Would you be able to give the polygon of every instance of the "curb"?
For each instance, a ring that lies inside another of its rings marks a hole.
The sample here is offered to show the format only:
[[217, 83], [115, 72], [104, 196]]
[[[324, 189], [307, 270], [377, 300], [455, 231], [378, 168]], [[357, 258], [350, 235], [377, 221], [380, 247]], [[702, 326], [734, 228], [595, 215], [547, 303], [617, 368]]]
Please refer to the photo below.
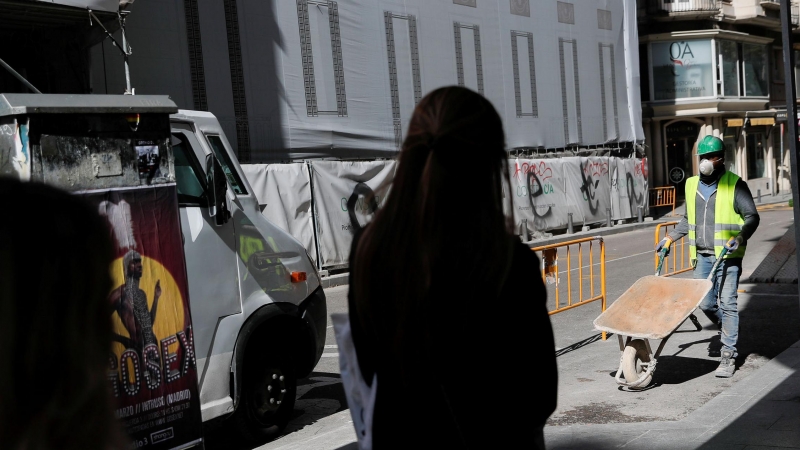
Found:
[[656, 226], [663, 223], [674, 221], [680, 221], [680, 216], [673, 219], [658, 219], [646, 218], [645, 222], [619, 225], [608, 227], [600, 227], [584, 231], [577, 232], [570, 234], [561, 234], [546, 238], [524, 241], [523, 243], [531, 248], [560, 243], [567, 241], [589, 237], [599, 237], [618, 234]]
[[[564, 233], [545, 238], [523, 241], [523, 244], [531, 248], [560, 243], [571, 240], [597, 236], [599, 237], [608, 236], [655, 226], [663, 223], [680, 221], [684, 214], [676, 208], [674, 216], [662, 216], [657, 219], [650, 217], [645, 217], [643, 222], [636, 222], [628, 224], [616, 225], [609, 227], [600, 227], [591, 229], [587, 231], [580, 231], [570, 234]], [[321, 277], [320, 281], [323, 289], [346, 285], [349, 285], [349, 273], [345, 272], [339, 274]], [[771, 198], [756, 204], [756, 207], [786, 202], [787, 199]]]
[[[561, 234], [546, 238], [522, 242], [531, 248], [587, 237], [604, 236], [618, 234], [655, 226], [661, 223], [678, 220], [681, 218], [669, 219], [660, 219], [654, 220], [648, 217], [644, 222], [619, 225], [608, 227], [601, 227], [569, 234]], [[346, 272], [338, 274], [320, 277], [320, 282], [324, 290], [325, 289], [349, 284], [349, 273]]]
[[349, 284], [349, 273], [342, 273], [338, 274], [320, 277], [320, 283], [324, 290], [325, 289]]

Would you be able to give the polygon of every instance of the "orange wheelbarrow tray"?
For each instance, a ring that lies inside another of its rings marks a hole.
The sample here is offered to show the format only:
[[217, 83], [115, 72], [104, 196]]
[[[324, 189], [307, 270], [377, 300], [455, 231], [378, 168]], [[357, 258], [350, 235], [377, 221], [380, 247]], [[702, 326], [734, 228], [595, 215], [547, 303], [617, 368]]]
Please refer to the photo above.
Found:
[[[719, 263], [728, 251], [724, 250], [715, 262], [707, 279], [678, 279], [658, 276], [666, 251], [662, 251], [656, 275], [646, 276], [639, 279], [602, 313], [593, 322], [595, 329], [617, 335], [621, 353], [620, 365], [615, 377], [617, 383], [630, 389], [644, 389], [652, 380], [658, 358], [668, 339], [687, 319], [691, 319], [698, 331], [703, 329], [693, 312], [714, 285], [711, 280]], [[662, 340], [654, 354], [649, 339]]]

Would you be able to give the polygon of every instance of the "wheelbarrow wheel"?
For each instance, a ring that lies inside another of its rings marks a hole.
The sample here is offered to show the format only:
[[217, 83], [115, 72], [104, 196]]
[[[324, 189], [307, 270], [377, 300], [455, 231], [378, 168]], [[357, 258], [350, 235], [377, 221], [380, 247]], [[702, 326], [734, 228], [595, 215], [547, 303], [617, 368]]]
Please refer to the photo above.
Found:
[[[631, 383], [637, 381], [642, 374], [647, 369], [642, 365], [648, 365], [651, 360], [646, 344], [642, 339], [634, 339], [625, 347], [622, 358], [622, 366], [623, 372], [626, 382]], [[652, 380], [652, 375], [648, 375], [636, 388], [643, 388], [650, 384]]]

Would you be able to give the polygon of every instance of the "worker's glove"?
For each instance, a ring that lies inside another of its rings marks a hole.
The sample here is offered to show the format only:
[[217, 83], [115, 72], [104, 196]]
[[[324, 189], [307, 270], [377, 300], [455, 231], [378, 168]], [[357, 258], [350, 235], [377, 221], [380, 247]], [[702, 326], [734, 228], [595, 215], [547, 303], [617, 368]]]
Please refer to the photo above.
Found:
[[744, 240], [742, 236], [736, 236], [735, 238], [731, 238], [725, 245], [725, 247], [729, 253], [736, 251], [743, 242]]
[[668, 236], [667, 236], [658, 243], [655, 249], [655, 252], [658, 253], [663, 249], [665, 249], [665, 256], [669, 254], [670, 248], [671, 242], [672, 244], [672, 239]]

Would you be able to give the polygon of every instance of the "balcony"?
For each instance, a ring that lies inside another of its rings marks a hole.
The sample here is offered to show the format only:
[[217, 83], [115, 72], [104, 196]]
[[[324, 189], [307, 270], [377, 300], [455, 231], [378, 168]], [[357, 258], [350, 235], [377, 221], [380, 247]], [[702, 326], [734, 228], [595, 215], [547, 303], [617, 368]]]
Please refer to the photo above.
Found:
[[[725, 11], [725, 16], [722, 21], [729, 21], [737, 23], [759, 26], [770, 28], [776, 31], [780, 31], [780, 16], [781, 0], [757, 0], [741, 1], [738, 4], [734, 2], [735, 8], [730, 11]], [[800, 12], [797, 0], [790, 1], [791, 22], [795, 30], [800, 24]]]
[[648, 15], [655, 15], [671, 17], [675, 18], [680, 17], [691, 18], [708, 17], [720, 14], [721, 0], [648, 0], [647, 5]]

